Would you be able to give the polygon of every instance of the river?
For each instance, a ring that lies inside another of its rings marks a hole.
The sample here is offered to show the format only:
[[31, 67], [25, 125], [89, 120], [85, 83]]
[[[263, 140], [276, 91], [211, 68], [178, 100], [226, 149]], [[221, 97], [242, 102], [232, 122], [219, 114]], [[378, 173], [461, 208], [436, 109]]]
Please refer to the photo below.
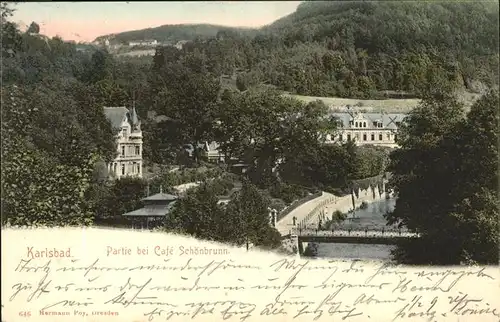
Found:
[[[388, 261], [391, 259], [390, 252], [396, 246], [388, 245], [345, 244], [323, 243], [318, 243], [316, 257], [336, 258], [357, 259]], [[365, 229], [372, 230], [382, 230], [382, 228], [389, 229], [386, 225], [386, 220], [382, 217], [385, 213], [394, 209], [395, 203], [395, 199], [383, 199], [369, 203], [367, 209], [357, 209], [354, 215], [357, 219], [353, 220], [346, 220], [336, 226], [339, 229], [348, 230], [348, 229], [365, 231]]]

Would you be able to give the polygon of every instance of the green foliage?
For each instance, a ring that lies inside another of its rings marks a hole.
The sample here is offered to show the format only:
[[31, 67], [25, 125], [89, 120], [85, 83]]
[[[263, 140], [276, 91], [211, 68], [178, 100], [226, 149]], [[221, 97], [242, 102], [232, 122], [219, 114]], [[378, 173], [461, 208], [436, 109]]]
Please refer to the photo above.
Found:
[[256, 186], [245, 181], [242, 188], [227, 205], [226, 212], [232, 219], [238, 230], [238, 236], [236, 240], [238, 244], [248, 243], [252, 243], [256, 246], [270, 247], [274, 248], [281, 245], [281, 237], [277, 231], [269, 226], [269, 211], [270, 201], [263, 193], [258, 190]]
[[202, 239], [229, 243], [241, 246], [247, 243], [252, 243], [256, 246], [262, 247], [275, 248], [281, 245], [281, 235], [269, 225], [269, 200], [253, 185], [244, 182], [242, 189], [232, 197], [231, 201], [225, 206], [219, 205], [216, 191], [210, 183], [204, 183], [199, 187], [188, 191], [185, 197], [177, 201], [173, 211], [167, 215], [165, 227], [167, 231], [187, 234]]
[[291, 98], [283, 97], [273, 90], [257, 90], [241, 93], [228, 91], [224, 92], [217, 116], [217, 127], [215, 131], [215, 137], [218, 142], [222, 142], [220, 149], [228, 158], [236, 157], [251, 166], [247, 173], [252, 182], [262, 188], [270, 187], [276, 180], [274, 170], [278, 162], [292, 155], [302, 148], [312, 148], [321, 145], [320, 140], [326, 133], [332, 129], [332, 123], [325, 120], [326, 108], [322, 103], [314, 102], [307, 105]]
[[102, 179], [102, 162], [114, 158], [116, 151], [113, 132], [103, 113], [102, 107], [95, 104], [88, 87], [78, 81], [86, 59], [76, 51], [75, 44], [65, 42], [56, 37], [50, 39], [37, 33], [37, 26], [34, 22], [27, 33], [21, 33], [16, 25], [6, 20], [11, 14], [9, 7], [2, 2], [2, 95], [2, 223], [14, 225], [44, 225], [48, 226], [87, 225], [92, 223], [94, 217], [92, 202], [86, 199], [94, 180]]
[[95, 215], [95, 224], [113, 224], [123, 222], [123, 214], [143, 207], [142, 199], [146, 197], [146, 187], [147, 183], [141, 179], [124, 177], [103, 185], [95, 181], [87, 192], [87, 196], [89, 201], [91, 210]]
[[379, 176], [384, 173], [385, 169], [389, 162], [389, 158], [390, 150], [389, 148], [366, 145], [357, 147], [356, 146], [354, 159], [355, 167], [354, 165], [355, 171], [353, 175], [353, 179], [361, 179]]
[[342, 211], [336, 210], [332, 215], [332, 221], [342, 221], [346, 219], [347, 218], [347, 214], [340, 212]]
[[[160, 139], [154, 146], [164, 144], [163, 151], [168, 150], [167, 154], [171, 154], [182, 146], [189, 143], [198, 148], [198, 144], [206, 141], [210, 142], [213, 137], [212, 129], [214, 124], [214, 113], [220, 89], [220, 84], [219, 80], [206, 71], [204, 59], [197, 53], [185, 55], [181, 60], [171, 61], [168, 57], [172, 56], [171, 49], [158, 49], [154, 59], [154, 68], [155, 74], [151, 86], [151, 91], [156, 94], [152, 103], [154, 111], [160, 115], [168, 115], [168, 120], [153, 126], [152, 131], [161, 135], [168, 131], [169, 139], [166, 143]], [[200, 158], [195, 152], [195, 162]]]
[[26, 32], [32, 34], [38, 34], [40, 32], [40, 28], [38, 24], [36, 22], [32, 22], [28, 28]]
[[270, 196], [283, 200], [287, 204], [289, 204], [296, 200], [303, 198], [307, 195], [308, 190], [303, 187], [291, 184], [277, 182], [270, 187], [268, 189]]
[[397, 223], [422, 234], [422, 240], [416, 245], [409, 245], [398, 252], [402, 260], [419, 263], [457, 264], [461, 262], [498, 263], [499, 228], [498, 223], [498, 135], [499, 131], [498, 92], [493, 91], [486, 94], [476, 103], [465, 118], [461, 106], [452, 99], [445, 96], [430, 98], [411, 113], [408, 123], [399, 136], [401, 149], [393, 152], [389, 169], [393, 175], [389, 182], [398, 197], [394, 212], [388, 215], [389, 223]]
[[[92, 222], [92, 214], [86, 208], [85, 192], [88, 187], [92, 171], [93, 159], [89, 158], [78, 166], [58, 164], [56, 160], [45, 152], [37, 149], [27, 140], [20, 137], [10, 136], [3, 146], [2, 153], [2, 222], [18, 226], [50, 226], [87, 225]], [[5, 141], [4, 130], [2, 136]]]
[[389, 161], [389, 149], [373, 146], [355, 146], [352, 142], [348, 142], [342, 145], [331, 145], [309, 146], [299, 149], [279, 167], [280, 171], [280, 177], [286, 182], [320, 190], [325, 190], [340, 194], [348, 188], [359, 188], [366, 189], [370, 186], [376, 187], [381, 181], [387, 165]]
[[185, 197], [177, 201], [173, 210], [166, 216], [165, 223], [165, 227], [167, 231], [181, 233], [190, 235], [196, 238], [224, 242], [232, 242], [238, 232], [233, 229], [235, 222], [228, 217], [228, 213], [218, 203], [218, 199], [214, 192], [204, 183], [198, 188], [189, 190]]
[[160, 41], [179, 38], [173, 34], [196, 29], [183, 39], [191, 40], [181, 51], [168, 46], [169, 59], [163, 61], [203, 62], [204, 70], [220, 77], [228, 77], [236, 80], [236, 86], [241, 92], [260, 84], [268, 84], [285, 91], [312, 96], [332, 96], [366, 98], [381, 98], [381, 92], [390, 90], [407, 92], [414, 96], [421, 96], [432, 90], [449, 90], [465, 88], [476, 92], [483, 85], [489, 86], [498, 85], [498, 6], [486, 3], [396, 2], [356, 2], [346, 3], [338, 1], [324, 2], [315, 1], [299, 6], [296, 12], [264, 28], [250, 32], [217, 31], [213, 26], [167, 26], [118, 34], [115, 39], [154, 38]]

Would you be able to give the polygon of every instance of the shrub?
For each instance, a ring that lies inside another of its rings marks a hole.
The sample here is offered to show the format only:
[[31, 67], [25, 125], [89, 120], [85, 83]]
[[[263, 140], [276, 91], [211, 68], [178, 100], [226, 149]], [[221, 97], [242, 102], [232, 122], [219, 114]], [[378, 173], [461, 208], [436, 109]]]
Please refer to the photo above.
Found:
[[345, 214], [338, 210], [336, 210], [332, 215], [332, 221], [342, 221], [346, 219], [347, 218], [347, 214]]
[[367, 209], [368, 207], [368, 203], [365, 201], [363, 201], [359, 207], [359, 209]]

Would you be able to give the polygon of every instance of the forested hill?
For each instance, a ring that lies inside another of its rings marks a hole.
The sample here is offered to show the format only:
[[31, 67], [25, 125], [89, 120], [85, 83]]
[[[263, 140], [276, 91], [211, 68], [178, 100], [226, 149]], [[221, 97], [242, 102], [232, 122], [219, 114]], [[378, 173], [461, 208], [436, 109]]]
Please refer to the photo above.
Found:
[[[264, 83], [292, 93], [313, 96], [331, 96], [357, 98], [380, 98], [385, 91], [407, 92], [417, 97], [431, 89], [439, 88], [478, 91], [488, 86], [498, 85], [499, 43], [497, 34], [499, 25], [498, 2], [401, 2], [397, 1], [369, 2], [303, 2], [295, 12], [261, 29], [252, 37], [226, 29], [221, 33], [217, 26], [204, 27], [198, 25], [196, 34], [218, 35], [208, 39], [200, 39], [183, 49], [180, 55], [201, 55], [208, 71], [220, 76], [232, 77], [240, 90]], [[155, 29], [117, 34], [118, 37], [167, 39], [176, 29], [182, 39], [188, 37], [185, 26], [167, 26]], [[155, 34], [162, 28], [172, 32], [161, 35]]]
[[251, 35], [256, 33], [257, 29], [245, 28], [237, 28], [208, 24], [180, 24], [176, 25], [165, 25], [157, 27], [123, 32], [112, 35], [106, 35], [95, 38], [95, 41], [99, 41], [106, 38], [111, 38], [118, 43], [127, 43], [131, 41], [140, 40], [154, 39], [160, 42], [175, 42], [183, 40], [207, 39], [208, 38], [215, 37], [219, 31], [231, 31], [237, 33], [247, 34]]
[[[412, 1], [348, 2], [331, 1], [327, 2], [303, 2], [295, 12], [262, 29], [262, 39], [272, 39], [274, 55], [281, 55], [282, 59], [276, 67], [278, 71], [293, 70], [302, 67], [302, 72], [293, 77], [287, 76], [277, 84], [289, 90], [295, 89], [307, 95], [328, 96], [358, 96], [371, 91], [385, 89], [412, 91], [423, 90], [430, 83], [448, 83], [473, 89], [479, 83], [489, 84], [498, 80], [498, 30], [499, 26], [498, 2], [426, 2]], [[297, 83], [313, 84], [300, 88]]]

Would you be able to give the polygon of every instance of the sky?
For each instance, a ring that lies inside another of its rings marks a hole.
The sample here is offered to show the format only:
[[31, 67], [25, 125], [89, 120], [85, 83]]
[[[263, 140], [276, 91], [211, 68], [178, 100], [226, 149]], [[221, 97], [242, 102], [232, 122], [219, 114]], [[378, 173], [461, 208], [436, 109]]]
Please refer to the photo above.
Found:
[[278, 19], [295, 11], [300, 1], [266, 2], [251, 1], [177, 2], [107, 2], [30, 2], [18, 3], [13, 6], [16, 10], [12, 19], [22, 28], [34, 21], [40, 25], [40, 33], [52, 37], [57, 35], [66, 40], [85, 41], [92, 41], [98, 36], [108, 34], [153, 27], [169, 24], [198, 23], [207, 23], [228, 26], [251, 27], [258, 27], [269, 24]]

